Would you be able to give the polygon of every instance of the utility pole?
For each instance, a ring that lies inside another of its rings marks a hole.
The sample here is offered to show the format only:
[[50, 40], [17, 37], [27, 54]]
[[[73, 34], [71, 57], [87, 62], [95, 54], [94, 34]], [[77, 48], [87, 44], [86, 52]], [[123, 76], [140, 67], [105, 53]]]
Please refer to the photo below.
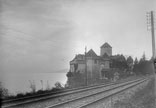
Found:
[[85, 74], [86, 86], [88, 85], [88, 80], [87, 67], [87, 60], [86, 55], [87, 51], [87, 47], [85, 47]]
[[154, 25], [155, 27], [154, 22], [155, 24], [154, 19], [154, 12], [152, 11], [150, 12], [148, 12], [147, 15], [147, 30], [151, 30], [152, 40], [152, 55], [153, 61], [156, 57], [156, 53], [155, 46], [155, 37], [154, 28], [155, 30]]
[[[155, 43], [155, 32], [154, 34], [155, 30], [154, 32], [155, 28], [154, 25], [155, 27], [155, 23], [154, 19], [155, 21], [154, 16], [154, 12], [152, 11], [150, 12], [148, 12], [147, 15], [147, 30], [151, 30], [152, 40], [152, 60], [154, 64], [155, 70], [156, 68], [156, 56]], [[155, 72], [156, 74], [156, 71]], [[155, 78], [155, 80], [156, 80], [156, 79]]]

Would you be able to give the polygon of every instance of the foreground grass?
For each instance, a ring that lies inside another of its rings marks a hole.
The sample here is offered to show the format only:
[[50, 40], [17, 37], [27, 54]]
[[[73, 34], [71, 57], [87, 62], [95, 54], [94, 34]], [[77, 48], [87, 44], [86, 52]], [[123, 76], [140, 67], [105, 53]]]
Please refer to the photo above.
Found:
[[154, 79], [150, 79], [152, 80], [150, 81], [149, 82], [144, 88], [137, 91], [136, 92], [130, 99], [126, 99], [121, 101], [117, 101], [114, 106], [114, 108], [154, 108], [156, 107], [155, 104], [156, 106], [155, 101], [156, 103], [155, 99], [156, 99], [154, 86], [155, 88]]

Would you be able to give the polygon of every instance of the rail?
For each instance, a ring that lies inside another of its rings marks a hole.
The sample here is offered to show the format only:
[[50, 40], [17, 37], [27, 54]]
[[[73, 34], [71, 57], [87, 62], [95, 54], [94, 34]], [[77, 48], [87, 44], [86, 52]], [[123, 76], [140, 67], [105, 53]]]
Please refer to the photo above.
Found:
[[[56, 94], [52, 93], [52, 94], [49, 93], [35, 96], [27, 97], [22, 99], [22, 98], [14, 100], [10, 101], [12, 100], [7, 101], [4, 105], [4, 102], [2, 108], [19, 107], [17, 106], [29, 104], [42, 101], [50, 99], [59, 98], [57, 97], [67, 96], [73, 94], [77, 94], [81, 92], [84, 92], [92, 90], [93, 92], [94, 88], [96, 91], [96, 89], [105, 88], [107, 87], [108, 88], [114, 85], [115, 86], [117, 87], [117, 85], [126, 85], [130, 83], [132, 83], [136, 81], [139, 81], [145, 78], [143, 78], [139, 79], [130, 81], [126, 81], [124, 84], [123, 81], [118, 81], [120, 82], [106, 84], [100, 85], [95, 85], [82, 88], [78, 88], [67, 90], [62, 91], [64, 92], [56, 92]], [[61, 105], [61, 103], [63, 103], [67, 102], [67, 101], [62, 101], [64, 102], [61, 102], [53, 104], [53, 106], [47, 107], [48, 108], [54, 107], [54, 105]], [[68, 102], [70, 101], [75, 99], [69, 99], [68, 98]], [[111, 90], [111, 89], [107, 89], [110, 90]], [[115, 88], [111, 88], [113, 89]]]

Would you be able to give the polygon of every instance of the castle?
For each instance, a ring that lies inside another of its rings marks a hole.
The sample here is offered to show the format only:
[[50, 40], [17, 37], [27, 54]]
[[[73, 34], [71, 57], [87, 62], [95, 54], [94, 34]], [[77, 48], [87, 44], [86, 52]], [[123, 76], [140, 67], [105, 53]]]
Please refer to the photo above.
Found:
[[70, 62], [70, 70], [67, 76], [68, 78], [68, 82], [66, 82], [70, 85], [74, 84], [75, 85], [83, 85], [85, 82], [87, 77], [87, 83], [93, 83], [98, 82], [104, 79], [106, 79], [108, 78], [104, 75], [107, 73], [111, 71], [112, 71], [111, 66], [112, 48], [106, 41], [100, 48], [100, 56], [99, 56], [91, 49], [87, 52], [84, 54], [80, 54], [76, 55], [74, 59], [71, 61]]

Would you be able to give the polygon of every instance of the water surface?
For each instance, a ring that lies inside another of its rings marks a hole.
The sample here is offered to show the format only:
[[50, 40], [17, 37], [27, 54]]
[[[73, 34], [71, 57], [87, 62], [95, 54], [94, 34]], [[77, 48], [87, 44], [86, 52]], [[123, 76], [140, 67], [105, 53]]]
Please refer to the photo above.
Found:
[[22, 74], [10, 74], [4, 77], [3, 79], [3, 83], [7, 89], [8, 89], [10, 93], [14, 94], [22, 92], [26, 92], [31, 91], [30, 86], [30, 82], [35, 83], [36, 87], [37, 90], [42, 89], [42, 83], [40, 82], [43, 82], [43, 89], [46, 89], [48, 84], [51, 87], [49, 88], [54, 87], [54, 84], [58, 81], [62, 83], [63, 84], [65, 84], [67, 79], [66, 77], [66, 73], [24, 73], [26, 74], [20, 73]]

